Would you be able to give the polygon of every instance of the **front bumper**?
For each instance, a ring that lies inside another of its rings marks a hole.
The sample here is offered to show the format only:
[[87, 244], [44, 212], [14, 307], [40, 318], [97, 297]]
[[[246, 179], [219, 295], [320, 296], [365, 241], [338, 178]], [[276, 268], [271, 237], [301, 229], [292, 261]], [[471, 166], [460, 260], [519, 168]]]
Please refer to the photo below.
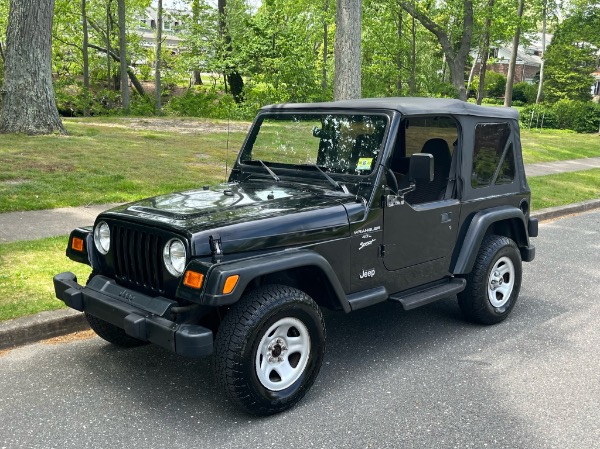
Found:
[[184, 356], [195, 357], [210, 355], [213, 350], [213, 334], [211, 330], [195, 324], [181, 324], [168, 319], [171, 308], [177, 305], [174, 301], [161, 297], [150, 297], [118, 285], [114, 280], [97, 274], [85, 287], [77, 283], [76, 276], [70, 272], [64, 272], [53, 277], [56, 297], [73, 309], [85, 312], [110, 323], [124, 330], [126, 334], [139, 340], [153, 343]]

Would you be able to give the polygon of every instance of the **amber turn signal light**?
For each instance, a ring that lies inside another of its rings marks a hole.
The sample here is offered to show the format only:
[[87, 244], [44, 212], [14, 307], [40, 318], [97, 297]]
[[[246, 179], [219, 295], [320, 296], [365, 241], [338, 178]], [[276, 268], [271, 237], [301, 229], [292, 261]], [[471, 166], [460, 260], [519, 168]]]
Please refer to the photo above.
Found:
[[84, 243], [83, 239], [77, 237], [73, 237], [71, 243], [71, 248], [76, 251], [81, 252], [83, 252], [84, 244]]
[[232, 275], [227, 278], [224, 285], [223, 290], [223, 294], [230, 294], [235, 288], [239, 279], [239, 275]]
[[194, 271], [188, 270], [185, 275], [183, 284], [188, 287], [196, 289], [200, 289], [202, 286], [204, 278], [204, 275], [200, 273]]

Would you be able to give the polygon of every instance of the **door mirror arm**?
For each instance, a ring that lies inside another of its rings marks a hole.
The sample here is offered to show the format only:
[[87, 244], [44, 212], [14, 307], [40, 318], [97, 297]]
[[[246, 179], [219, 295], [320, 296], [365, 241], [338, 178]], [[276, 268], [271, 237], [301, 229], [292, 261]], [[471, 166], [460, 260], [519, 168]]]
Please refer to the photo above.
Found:
[[405, 201], [404, 197], [408, 193], [414, 191], [416, 188], [416, 182], [411, 182], [409, 186], [398, 190], [396, 194], [387, 194], [385, 197], [385, 203], [386, 207], [393, 207], [399, 205], [403, 205]]

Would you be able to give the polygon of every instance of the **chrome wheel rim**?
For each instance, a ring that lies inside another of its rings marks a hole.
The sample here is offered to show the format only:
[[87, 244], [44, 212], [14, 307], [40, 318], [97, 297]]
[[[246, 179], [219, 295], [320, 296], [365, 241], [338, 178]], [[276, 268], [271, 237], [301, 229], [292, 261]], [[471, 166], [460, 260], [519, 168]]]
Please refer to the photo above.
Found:
[[515, 279], [515, 270], [514, 265], [510, 258], [505, 256], [498, 259], [490, 272], [487, 291], [489, 300], [491, 305], [496, 308], [500, 308], [507, 304], [509, 300], [514, 287]]
[[255, 368], [259, 382], [266, 388], [273, 391], [280, 391], [290, 386], [299, 379], [306, 367], [310, 353], [310, 336], [307, 328], [299, 319], [287, 317], [277, 321], [266, 331], [259, 343], [255, 359]]

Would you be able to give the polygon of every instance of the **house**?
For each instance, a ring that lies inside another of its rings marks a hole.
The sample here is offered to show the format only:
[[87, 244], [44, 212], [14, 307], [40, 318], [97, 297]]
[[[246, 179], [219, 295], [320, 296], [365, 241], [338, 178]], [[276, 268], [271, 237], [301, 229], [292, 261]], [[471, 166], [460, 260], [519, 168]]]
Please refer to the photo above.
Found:
[[[543, 53], [542, 42], [542, 33], [537, 33], [523, 40], [527, 43], [518, 46], [515, 71], [513, 80], [515, 84], [520, 82], [537, 83], [539, 79], [539, 74], [541, 66]], [[490, 52], [487, 69], [507, 76], [512, 52], [512, 46], [498, 46], [490, 48]], [[546, 33], [546, 47], [551, 41], [553, 35]], [[481, 64], [478, 61], [475, 68], [475, 73], [479, 73]]]
[[[173, 54], [177, 54], [182, 44], [182, 39], [179, 34], [184, 22], [190, 15], [190, 11], [183, 11], [166, 7], [163, 11], [163, 39], [162, 46], [171, 50]], [[156, 44], [157, 9], [152, 7], [147, 7], [143, 16], [139, 18], [137, 33], [142, 37], [142, 46], [146, 48], [150, 48], [154, 49]]]

